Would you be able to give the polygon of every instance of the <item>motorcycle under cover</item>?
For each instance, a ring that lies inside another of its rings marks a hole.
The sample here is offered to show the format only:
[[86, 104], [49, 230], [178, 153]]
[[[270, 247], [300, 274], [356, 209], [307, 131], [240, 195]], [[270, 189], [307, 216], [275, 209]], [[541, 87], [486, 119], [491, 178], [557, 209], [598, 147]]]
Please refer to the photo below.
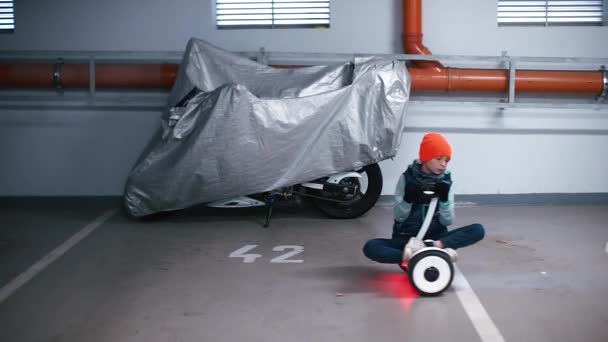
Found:
[[[168, 109], [162, 116], [162, 134], [141, 157], [129, 176], [125, 191], [125, 205], [130, 214], [138, 217], [162, 211], [180, 209], [203, 203], [267, 191], [316, 179], [336, 173], [360, 168], [395, 156], [401, 141], [410, 91], [411, 79], [403, 62], [379, 57], [358, 58], [344, 64], [288, 69], [273, 68], [221, 49], [199, 39], [190, 39], [169, 98]], [[200, 91], [183, 106], [175, 106], [196, 87]]]

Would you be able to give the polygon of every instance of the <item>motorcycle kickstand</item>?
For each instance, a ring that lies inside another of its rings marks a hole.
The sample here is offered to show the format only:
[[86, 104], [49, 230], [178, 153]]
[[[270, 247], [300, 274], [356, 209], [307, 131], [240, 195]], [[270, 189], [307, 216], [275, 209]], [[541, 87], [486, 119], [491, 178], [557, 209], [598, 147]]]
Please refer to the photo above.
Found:
[[266, 214], [265, 219], [264, 228], [268, 228], [270, 224], [270, 219], [272, 212], [273, 207], [275, 200], [275, 196], [270, 196], [266, 201]]
[[270, 224], [270, 219], [272, 212], [272, 204], [267, 204], [266, 207], [266, 214], [265, 219], [264, 228], [268, 228]]

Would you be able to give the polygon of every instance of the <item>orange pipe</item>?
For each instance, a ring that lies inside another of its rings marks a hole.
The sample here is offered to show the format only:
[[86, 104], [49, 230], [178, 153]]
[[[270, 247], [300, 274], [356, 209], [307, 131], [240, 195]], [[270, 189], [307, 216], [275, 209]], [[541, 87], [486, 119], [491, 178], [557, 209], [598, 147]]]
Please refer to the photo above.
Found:
[[[416, 61], [409, 71], [412, 77], [412, 91], [445, 92], [508, 92], [509, 72], [503, 69], [462, 69], [446, 67], [436, 61]], [[515, 90], [520, 93], [570, 93], [600, 95], [604, 90], [604, 73], [600, 71], [574, 71], [518, 70], [515, 75]], [[180, 65], [174, 64], [97, 64], [95, 70], [95, 87], [100, 88], [172, 88]], [[50, 88], [56, 86], [53, 77], [55, 64], [30, 64], [0, 64], [0, 88]], [[422, 0], [403, 0], [403, 45], [406, 53], [428, 55], [432, 54], [429, 49], [422, 44]], [[61, 83], [64, 88], [87, 88], [89, 84], [89, 64], [61, 64]]]
[[[99, 88], [171, 88], [174, 83], [179, 65], [175, 64], [97, 64], [95, 68], [95, 85]], [[53, 75], [55, 68], [55, 64], [30, 64], [0, 64], [0, 88], [47, 88], [55, 86]], [[60, 71], [62, 88], [87, 88], [89, 84], [89, 64], [62, 64]]]
[[133, 65], [124, 64], [120, 65], [102, 64], [97, 67], [96, 74], [97, 84], [101, 87], [138, 88], [171, 88], [176, 78], [179, 65], [166, 63], [164, 64], [155, 64]]
[[48, 88], [53, 86], [53, 76], [54, 66], [51, 64], [0, 64], [0, 87], [21, 88]]
[[[509, 71], [502, 69], [462, 69], [445, 67], [437, 61], [417, 61], [409, 71], [412, 77], [412, 91], [467, 92], [507, 92], [509, 87]], [[555, 71], [533, 70], [518, 70], [515, 75], [515, 91], [521, 93], [571, 93], [600, 95], [604, 89], [604, 75], [602, 71]], [[403, 34], [402, 38], [404, 50], [407, 54], [431, 55], [430, 50], [422, 44], [422, 0], [403, 0]]]
[[[404, 51], [409, 54], [432, 55], [431, 51], [422, 43], [422, 4], [421, 0], [411, 1], [404, 0], [403, 3], [403, 16], [402, 14], [403, 24], [402, 43], [404, 47]], [[444, 67], [442, 64], [436, 61], [415, 61], [414, 65], [419, 68], [430, 69], [436, 72], [441, 72]]]
[[[498, 69], [463, 69], [443, 67], [439, 68], [417, 67], [408, 68], [412, 79], [412, 91], [441, 92], [508, 92], [508, 70]], [[95, 70], [96, 88], [127, 89], [131, 88], [154, 89], [165, 89], [173, 86], [180, 65], [174, 64], [97, 64]], [[520, 70], [516, 72], [515, 90], [521, 93], [557, 93], [600, 94], [603, 90], [603, 73], [592, 71], [554, 71]], [[0, 88], [55, 88], [53, 77], [55, 64], [0, 64]], [[61, 69], [61, 83], [64, 89], [87, 88], [89, 84], [89, 64], [62, 64]], [[276, 66], [292, 68], [298, 66]]]
[[[432, 71], [424, 68], [410, 68], [409, 71], [412, 78], [412, 91], [471, 92], [488, 92], [503, 93], [508, 91], [509, 85], [509, 70], [469, 69], [445, 68], [439, 72]], [[575, 71], [554, 71], [520, 70], [516, 72], [515, 90], [520, 93], [559, 93], [594, 94], [599, 95], [603, 90], [603, 74], [599, 72]]]

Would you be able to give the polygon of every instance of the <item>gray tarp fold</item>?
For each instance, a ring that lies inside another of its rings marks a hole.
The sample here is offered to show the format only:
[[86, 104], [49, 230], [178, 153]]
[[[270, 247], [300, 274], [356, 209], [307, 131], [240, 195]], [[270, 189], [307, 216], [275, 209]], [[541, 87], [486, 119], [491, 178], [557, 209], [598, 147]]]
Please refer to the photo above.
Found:
[[[410, 93], [410, 77], [403, 62], [378, 57], [355, 58], [353, 62], [329, 66], [317, 66], [293, 69], [272, 68], [220, 49], [200, 40], [192, 39], [186, 49], [176, 82], [170, 94], [167, 111], [162, 116], [162, 136], [140, 160], [129, 175], [125, 191], [125, 206], [133, 216], [142, 216], [156, 212], [184, 208], [198, 204], [266, 191], [304, 182], [339, 172], [355, 169], [393, 157], [400, 146], [405, 120], [405, 113]], [[196, 94], [183, 106], [175, 106], [190, 94]]]

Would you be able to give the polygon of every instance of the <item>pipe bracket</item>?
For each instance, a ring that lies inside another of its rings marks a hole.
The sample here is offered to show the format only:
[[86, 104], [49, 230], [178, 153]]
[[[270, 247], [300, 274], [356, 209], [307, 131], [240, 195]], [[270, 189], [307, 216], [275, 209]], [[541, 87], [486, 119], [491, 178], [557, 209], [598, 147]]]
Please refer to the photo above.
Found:
[[62, 81], [61, 78], [61, 72], [62, 66], [64, 63], [62, 58], [58, 58], [56, 63], [55, 64], [53, 75], [53, 85], [58, 89], [62, 89], [63, 87]]
[[608, 94], [608, 71], [605, 66], [603, 66], [600, 68], [600, 72], [601, 70], [603, 74], [603, 90], [601, 94], [597, 97], [598, 102], [603, 102], [603, 101], [606, 97]]
[[264, 65], [268, 65], [268, 57], [267, 55], [264, 47], [260, 47], [260, 48], [257, 55], [257, 62], [262, 64]]

